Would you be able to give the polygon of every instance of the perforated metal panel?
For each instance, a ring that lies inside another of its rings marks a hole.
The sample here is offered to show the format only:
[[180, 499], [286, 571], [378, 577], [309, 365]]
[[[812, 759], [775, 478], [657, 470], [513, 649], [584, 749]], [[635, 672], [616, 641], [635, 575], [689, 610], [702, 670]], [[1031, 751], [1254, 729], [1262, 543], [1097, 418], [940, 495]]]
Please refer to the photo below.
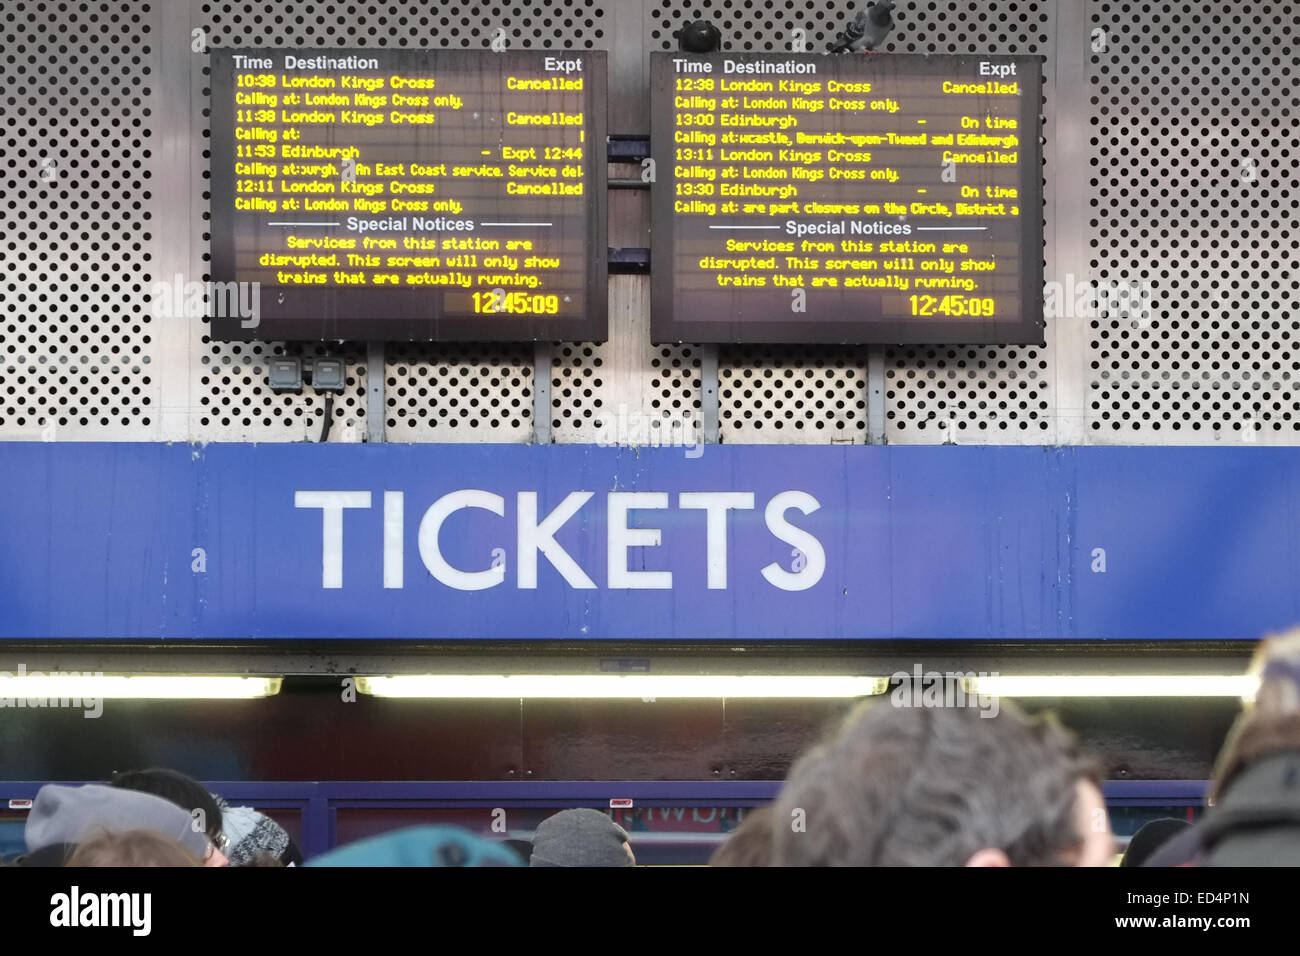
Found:
[[551, 373], [552, 436], [554, 441], [646, 446], [694, 445], [701, 441], [701, 349], [696, 346], [651, 345], [649, 337], [649, 290], [646, 276], [620, 275], [611, 278], [610, 340], [605, 343], [562, 343], [553, 349]]
[[[886, 350], [888, 438], [891, 443], [906, 444], [934, 443], [1051, 444], [1055, 441], [1055, 414], [1052, 376], [1047, 347], [929, 346]], [[1050, 325], [1047, 333], [1049, 342], [1053, 336]]]
[[147, 52], [153, 42], [153, 4], [126, 0], [78, 4], [6, 0], [0, 8], [0, 338], [0, 440], [145, 440], [157, 437], [159, 391], [153, 361], [154, 318], [148, 308], [148, 288], [153, 279], [154, 157], [151, 138], [156, 77]]
[[[818, 52], [825, 50], [859, 9], [857, 4], [822, 0], [798, 3], [791, 0], [649, 0], [650, 40], [662, 50], [676, 49], [676, 33], [683, 23], [706, 18], [721, 30], [724, 49], [751, 51], [787, 51], [798, 38], [794, 31], [802, 29], [807, 51]], [[984, 0], [978, 4], [957, 0], [901, 0], [894, 14], [896, 25], [883, 51], [904, 53], [1039, 52], [1031, 47], [1045, 43], [1041, 20], [1056, 4], [1050, 0]]]
[[[613, 372], [606, 363], [610, 346], [587, 343], [564, 343], [554, 350], [552, 360], [552, 425], [554, 441], [633, 445], [661, 445], [694, 444], [700, 440], [700, 394], [701, 386], [699, 348], [695, 346], [645, 346], [646, 354], [634, 354], [635, 362], [625, 362]], [[633, 401], [616, 401], [631, 394]]]
[[721, 350], [719, 360], [719, 417], [725, 440], [732, 443], [796, 443], [865, 442], [867, 426], [866, 393], [867, 365], [865, 348], [838, 347], [748, 346]]
[[272, 2], [240, 2], [236, 0], [201, 0], [201, 13], [212, 37], [222, 46], [268, 47], [272, 46], [485, 48], [499, 29], [510, 48], [604, 49], [600, 42], [605, 35], [603, 3], [593, 0], [557, 0], [549, 3], [533, 0], [487, 3], [449, 3], [438, 0], [406, 0], [384, 3], [352, 2], [321, 3], [310, 0], [276, 0]]
[[607, 375], [600, 346], [593, 343], [561, 343], [552, 350], [552, 425], [557, 441], [594, 440], [605, 421], [605, 403], [603, 399]]
[[650, 361], [650, 374], [647, 386], [649, 393], [649, 406], [656, 419], [652, 426], [658, 433], [658, 444], [672, 444], [679, 436], [684, 444], [695, 444], [700, 438], [700, 393], [702, 389], [700, 347], [688, 345], [675, 346], [661, 345], [654, 347], [654, 354]]
[[347, 370], [347, 390], [332, 401], [332, 423], [328, 437], [330, 441], [357, 442], [364, 440], [366, 368], [364, 352], [355, 347], [333, 348], [313, 344], [215, 343], [204, 339], [199, 373], [195, 377], [192, 435], [195, 440], [236, 441], [319, 441], [323, 433], [325, 398], [308, 388], [301, 395], [273, 393], [265, 384], [269, 357], [286, 354], [299, 356], [309, 371], [314, 358], [326, 356], [344, 358]]
[[1143, 314], [1122, 308], [1105, 310], [1089, 321], [1088, 441], [1113, 443], [1212, 443], [1218, 441], [1295, 444], [1300, 433], [1300, 351], [1297, 347], [1297, 224], [1300, 214], [1294, 171], [1300, 152], [1299, 5], [1292, 3], [1091, 3], [1091, 266], [1094, 283], [1146, 286], [1149, 308]]
[[390, 347], [386, 356], [387, 378], [385, 393], [386, 438], [390, 441], [529, 441], [532, 435], [533, 395], [533, 346], [481, 346], [404, 344]]
[[[1049, 282], [1081, 281], [1092, 290], [1143, 285], [1145, 310], [1112, 301], [1095, 316], [1051, 315], [1045, 346], [897, 348], [870, 353], [860, 348], [718, 348], [720, 438], [729, 442], [866, 441], [869, 388], [883, 385], [882, 436], [892, 442], [1296, 443], [1300, 438], [1294, 341], [1297, 196], [1289, 175], [1300, 145], [1296, 56], [1298, 3], [1085, 0], [902, 0], [887, 51], [1042, 54], [1050, 106], [1045, 113], [1045, 269]], [[810, 49], [825, 49], [854, 7], [829, 0], [571, 0], [488, 3], [183, 0], [168, 2], [6, 0], [0, 10], [0, 143], [5, 177], [0, 214], [0, 440], [317, 440], [323, 401], [317, 395], [274, 396], [264, 386], [266, 360], [285, 346], [212, 343], [201, 320], [159, 317], [149, 310], [153, 283], [207, 278], [206, 55], [192, 49], [193, 29], [215, 46], [484, 48], [498, 28], [514, 47], [610, 50], [611, 130], [645, 133], [648, 51], [675, 48], [674, 30], [690, 18], [712, 18], [735, 50], [782, 50], [801, 27]], [[651, 443], [696, 440], [701, 426], [702, 371], [713, 347], [650, 345], [647, 280], [617, 275], [610, 283], [611, 339], [607, 344], [559, 343], [541, 351], [552, 440]], [[533, 436], [534, 354], [531, 346], [387, 345], [383, 415], [390, 441], [528, 441]], [[369, 396], [364, 347], [347, 345], [348, 391], [336, 399], [331, 441], [362, 440]], [[645, 194], [624, 190], [610, 197], [610, 245], [649, 245]], [[1058, 77], [1059, 63], [1078, 55], [1078, 76]], [[1072, 150], [1057, 146], [1076, 125], [1086, 133]], [[290, 346], [309, 363], [325, 346]]]

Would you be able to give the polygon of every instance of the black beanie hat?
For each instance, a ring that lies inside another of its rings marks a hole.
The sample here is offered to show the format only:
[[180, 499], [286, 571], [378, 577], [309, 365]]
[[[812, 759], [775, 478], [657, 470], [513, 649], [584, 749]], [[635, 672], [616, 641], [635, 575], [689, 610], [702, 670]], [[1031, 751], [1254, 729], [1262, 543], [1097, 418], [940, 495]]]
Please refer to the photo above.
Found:
[[1171, 839], [1191, 826], [1188, 821], [1176, 818], [1158, 818], [1144, 824], [1132, 837], [1119, 866], [1126, 867], [1139, 867], [1157, 850]]

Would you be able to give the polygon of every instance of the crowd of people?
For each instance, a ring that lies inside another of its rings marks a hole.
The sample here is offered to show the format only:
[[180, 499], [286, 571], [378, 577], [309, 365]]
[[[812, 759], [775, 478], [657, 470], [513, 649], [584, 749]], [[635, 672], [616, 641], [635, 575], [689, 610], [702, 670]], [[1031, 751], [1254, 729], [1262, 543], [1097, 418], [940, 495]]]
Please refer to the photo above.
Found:
[[[1028, 716], [1007, 701], [993, 714], [967, 707], [894, 707], [887, 700], [860, 704], [831, 734], [796, 761], [775, 801], [750, 811], [711, 857], [712, 866], [1102, 866], [1113, 862], [1116, 847], [1102, 793], [1103, 769], [1051, 715]], [[174, 770], [156, 769], [116, 774], [107, 784], [46, 785], [35, 798], [25, 826], [27, 852], [9, 863], [20, 866], [303, 866], [303, 854], [277, 822], [251, 808], [231, 806], [197, 781]], [[1198, 823], [1168, 819], [1150, 822], [1131, 839], [1121, 866], [1300, 865], [1300, 631], [1263, 641], [1250, 664], [1259, 689], [1232, 727], [1215, 767], [1207, 810]], [[304, 862], [308, 866], [487, 866], [600, 867], [636, 865], [628, 834], [604, 812], [577, 807], [559, 812], [538, 824], [530, 840], [499, 840], [447, 826], [410, 827], [344, 846]]]

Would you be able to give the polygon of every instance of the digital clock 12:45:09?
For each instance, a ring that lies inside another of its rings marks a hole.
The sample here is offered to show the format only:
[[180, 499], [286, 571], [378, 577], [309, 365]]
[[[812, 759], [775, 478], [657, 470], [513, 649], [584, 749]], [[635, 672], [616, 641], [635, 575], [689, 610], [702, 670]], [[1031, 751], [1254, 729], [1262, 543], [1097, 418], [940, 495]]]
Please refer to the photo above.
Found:
[[918, 316], [942, 315], [951, 316], [993, 317], [995, 313], [995, 299], [991, 297], [970, 297], [959, 295], [950, 295], [942, 297], [927, 295], [910, 295], [911, 314]]
[[499, 290], [472, 293], [474, 313], [498, 313], [556, 315], [559, 310], [559, 296], [555, 294], [536, 294], [525, 292], [515, 292], [505, 293]]

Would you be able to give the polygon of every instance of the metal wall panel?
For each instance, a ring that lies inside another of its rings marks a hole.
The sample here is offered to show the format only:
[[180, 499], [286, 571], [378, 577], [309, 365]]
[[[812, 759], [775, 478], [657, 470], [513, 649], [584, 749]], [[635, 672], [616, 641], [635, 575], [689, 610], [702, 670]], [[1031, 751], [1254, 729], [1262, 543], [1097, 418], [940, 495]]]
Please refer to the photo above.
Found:
[[159, 385], [155, 343], [159, 322], [150, 314], [147, 295], [157, 267], [155, 232], [158, 212], [156, 115], [159, 80], [157, 61], [157, 4], [124, 0], [73, 5], [7, 0], [0, 12], [0, 265], [0, 440], [156, 440], [159, 436]]
[[[460, 642], [484, 648], [508, 642], [747, 643], [909, 640], [1179, 642], [1252, 640], [1300, 621], [1296, 540], [1300, 533], [1300, 448], [1245, 448], [716, 446], [691, 450], [570, 446], [385, 444], [356, 448], [276, 444], [10, 443], [0, 457], [0, 526], [15, 545], [0, 552], [0, 638], [42, 641], [104, 640], [186, 642], [261, 640]], [[681, 494], [724, 491], [753, 495], [730, 503], [725, 550], [708, 546], [701, 499], [682, 501]], [[563, 512], [545, 563], [530, 527], [537, 514]], [[365, 495], [330, 501], [300, 493], [322, 487]], [[402, 516], [388, 519], [388, 492], [403, 493]], [[449, 494], [467, 488], [499, 497], [484, 501]], [[437, 511], [455, 505], [445, 524]]]
[[1090, 269], [1093, 280], [1146, 290], [1145, 307], [1104, 309], [1089, 325], [1088, 441], [1125, 444], [1296, 444], [1300, 439], [1296, 253], [1300, 200], [1293, 176], [1300, 145], [1300, 5], [1293, 3], [1171, 3], [1143, 5], [1097, 0], [1089, 5], [1092, 36], [1090, 70]]
[[[371, 382], [363, 345], [341, 347], [350, 371], [348, 392], [335, 402], [331, 441], [365, 441], [368, 413], [392, 441], [692, 443], [706, 434], [727, 442], [823, 443], [1188, 444], [1297, 443], [1294, 236], [1298, 198], [1286, 175], [1300, 141], [1295, 60], [1300, 5], [1289, 2], [1224, 6], [1204, 0], [1145, 5], [1109, 0], [992, 0], [979, 4], [901, 0], [888, 52], [1029, 53], [1045, 57], [1045, 263], [1049, 284], [1140, 290], [1142, 309], [1126, 298], [1092, 315], [1052, 314], [1044, 347], [654, 347], [649, 342], [647, 277], [618, 275], [610, 281], [611, 341], [544, 345], [389, 345], [381, 382]], [[0, 114], [6, 183], [0, 206], [0, 440], [302, 441], [318, 439], [324, 402], [316, 395], [275, 396], [264, 387], [267, 358], [287, 350], [312, 358], [323, 346], [212, 343], [201, 319], [151, 315], [153, 283], [207, 279], [206, 45], [241, 46], [479, 48], [499, 29], [514, 47], [610, 51], [610, 132], [646, 133], [648, 53], [675, 47], [674, 30], [689, 18], [710, 17], [733, 49], [780, 51], [802, 30], [810, 49], [823, 49], [854, 9], [847, 0], [582, 0], [469, 3], [192, 0], [63, 4], [9, 0], [0, 13]], [[611, 246], [649, 246], [647, 195], [618, 189], [609, 197]]]

